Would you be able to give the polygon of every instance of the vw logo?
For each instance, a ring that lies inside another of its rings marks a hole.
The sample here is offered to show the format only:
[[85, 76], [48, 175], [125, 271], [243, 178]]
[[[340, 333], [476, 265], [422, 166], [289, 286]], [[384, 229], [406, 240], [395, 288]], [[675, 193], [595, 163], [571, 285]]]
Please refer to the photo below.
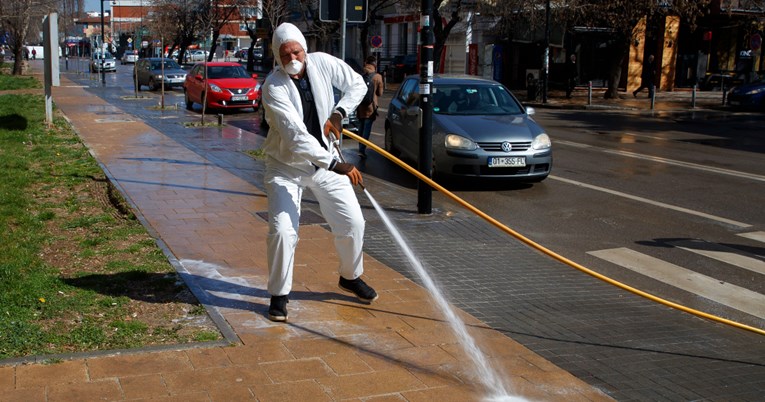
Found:
[[511, 152], [512, 150], [512, 145], [511, 143], [506, 141], [506, 142], [501, 143], [501, 149], [505, 152]]

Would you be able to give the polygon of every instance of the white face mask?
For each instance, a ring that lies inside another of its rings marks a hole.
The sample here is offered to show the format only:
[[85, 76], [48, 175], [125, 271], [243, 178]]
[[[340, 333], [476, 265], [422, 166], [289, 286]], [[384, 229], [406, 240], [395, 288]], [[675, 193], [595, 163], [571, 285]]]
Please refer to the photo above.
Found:
[[294, 75], [298, 74], [302, 71], [303, 67], [303, 63], [298, 60], [294, 59], [296, 60], [289, 61], [291, 62], [285, 65], [284, 66], [284, 70], [290, 75]]

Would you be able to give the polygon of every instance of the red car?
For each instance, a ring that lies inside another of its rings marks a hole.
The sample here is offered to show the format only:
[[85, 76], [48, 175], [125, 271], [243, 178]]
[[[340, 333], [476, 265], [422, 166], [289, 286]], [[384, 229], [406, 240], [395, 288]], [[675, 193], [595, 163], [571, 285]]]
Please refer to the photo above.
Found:
[[207, 109], [252, 108], [256, 111], [260, 105], [260, 85], [256, 79], [258, 74], [249, 74], [241, 64], [233, 62], [208, 62], [206, 66], [209, 78], [205, 81], [205, 63], [195, 64], [186, 76], [183, 86], [184, 90], [186, 108], [192, 111], [194, 103], [202, 104], [205, 91], [207, 94]]

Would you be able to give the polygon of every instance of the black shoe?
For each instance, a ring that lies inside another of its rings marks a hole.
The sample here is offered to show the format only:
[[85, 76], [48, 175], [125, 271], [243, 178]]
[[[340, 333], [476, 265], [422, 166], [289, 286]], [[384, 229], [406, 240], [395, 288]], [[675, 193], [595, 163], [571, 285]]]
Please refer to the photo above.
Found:
[[370, 303], [376, 300], [378, 296], [374, 289], [368, 286], [362, 279], [358, 278], [352, 280], [348, 280], [340, 276], [339, 283], [339, 289], [355, 294], [358, 299], [365, 302]]
[[268, 313], [268, 318], [273, 321], [282, 322], [287, 321], [288, 316], [286, 306], [288, 302], [288, 295], [282, 296], [272, 296]]
[[361, 159], [366, 159], [367, 157], [366, 153], [362, 151], [360, 151], [359, 150], [358, 155]]
[[633, 97], [637, 98], [635, 97], [637, 97], [637, 92], [634, 92], [633, 90]]

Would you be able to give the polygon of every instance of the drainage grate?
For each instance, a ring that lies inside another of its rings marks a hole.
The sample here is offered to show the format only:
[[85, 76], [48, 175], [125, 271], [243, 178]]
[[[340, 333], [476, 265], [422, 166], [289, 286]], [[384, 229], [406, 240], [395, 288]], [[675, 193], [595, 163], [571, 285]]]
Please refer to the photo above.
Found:
[[[326, 223], [322, 216], [314, 212], [305, 210], [301, 212], [300, 221], [299, 225], [309, 225], [324, 224]], [[258, 216], [263, 220], [267, 222], [268, 220], [268, 211], [262, 211], [260, 212], [255, 212], [254, 215]]]

